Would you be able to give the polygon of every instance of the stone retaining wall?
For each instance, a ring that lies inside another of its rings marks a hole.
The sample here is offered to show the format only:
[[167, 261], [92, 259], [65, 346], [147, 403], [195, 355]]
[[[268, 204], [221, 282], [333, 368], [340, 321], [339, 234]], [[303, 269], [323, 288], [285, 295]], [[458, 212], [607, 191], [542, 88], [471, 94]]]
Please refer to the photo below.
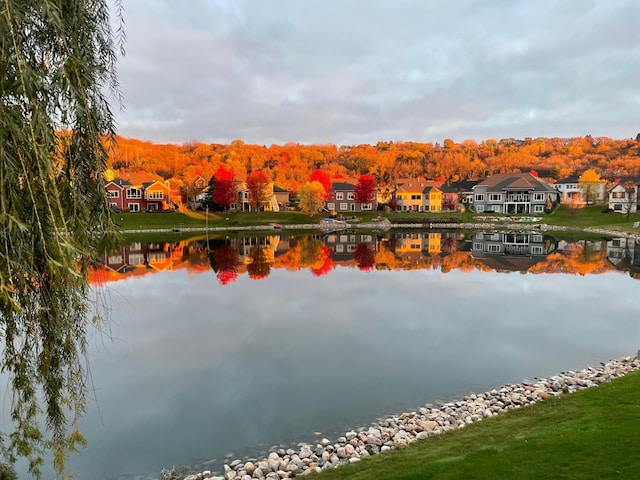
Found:
[[259, 459], [248, 459], [226, 460], [222, 471], [215, 474], [209, 470], [187, 476], [184, 480], [201, 480], [209, 478], [215, 480], [279, 480], [356, 462], [363, 458], [455, 429], [463, 428], [467, 425], [512, 409], [524, 407], [553, 396], [574, 392], [602, 384], [640, 368], [640, 361], [637, 357], [625, 357], [575, 372], [571, 371], [547, 378], [542, 378], [517, 384], [509, 384], [487, 392], [466, 396], [461, 400], [436, 405], [428, 404], [414, 411], [386, 417], [372, 426], [349, 431], [334, 441], [324, 438], [316, 444], [301, 444], [298, 449], [278, 449]]

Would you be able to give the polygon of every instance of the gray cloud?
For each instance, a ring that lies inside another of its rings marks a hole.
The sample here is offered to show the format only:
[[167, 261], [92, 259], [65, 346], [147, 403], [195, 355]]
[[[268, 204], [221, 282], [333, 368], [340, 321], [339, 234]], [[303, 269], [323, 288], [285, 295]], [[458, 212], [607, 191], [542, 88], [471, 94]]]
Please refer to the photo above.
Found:
[[620, 138], [634, 136], [638, 131], [640, 34], [635, 24], [640, 16], [640, 3], [632, 1], [578, 0], [525, 2], [491, 1], [426, 2], [419, 0], [379, 1], [351, 0], [299, 1], [205, 0], [178, 2], [166, 0], [125, 0], [127, 54], [118, 67], [127, 110], [118, 114], [119, 134], [162, 142], [181, 143], [192, 139], [226, 143], [238, 138], [250, 143], [268, 144], [285, 142], [353, 144], [390, 140], [433, 141], [513, 137], [605, 135]]

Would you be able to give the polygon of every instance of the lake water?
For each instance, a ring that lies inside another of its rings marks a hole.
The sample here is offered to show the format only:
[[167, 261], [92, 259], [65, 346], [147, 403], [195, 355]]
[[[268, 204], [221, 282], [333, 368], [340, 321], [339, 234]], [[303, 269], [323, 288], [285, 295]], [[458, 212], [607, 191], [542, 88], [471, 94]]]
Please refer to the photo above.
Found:
[[200, 469], [220, 470], [225, 454], [241, 455], [301, 441], [312, 442], [324, 436], [332, 439], [351, 428], [367, 425], [382, 415], [415, 409], [428, 402], [446, 401], [521, 380], [579, 369], [616, 357], [635, 354], [640, 344], [640, 282], [635, 279], [637, 247], [631, 240], [570, 242], [539, 234], [476, 233], [465, 236], [456, 232], [406, 232], [382, 237], [345, 233], [299, 237], [209, 238], [190, 242], [173, 240], [152, 244], [135, 243], [105, 258], [106, 267], [93, 274], [112, 309], [108, 336], [95, 332], [90, 339], [90, 362], [94, 394], [81, 427], [89, 446], [71, 462], [80, 479], [94, 480], [127, 477], [157, 478], [161, 468], [188, 464]]

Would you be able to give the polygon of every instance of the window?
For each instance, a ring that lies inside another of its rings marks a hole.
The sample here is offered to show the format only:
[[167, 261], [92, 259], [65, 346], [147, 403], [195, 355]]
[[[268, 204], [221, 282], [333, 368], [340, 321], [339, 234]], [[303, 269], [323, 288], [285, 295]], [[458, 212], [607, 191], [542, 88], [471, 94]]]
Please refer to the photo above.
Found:
[[615, 204], [614, 206], [614, 210], [617, 211], [622, 211], [622, 205], [620, 204]]
[[433, 211], [437, 211], [437, 205], [430, 205], [430, 210]]
[[401, 194], [396, 194], [396, 196], [397, 200], [401, 200], [403, 199], [403, 195]]
[[129, 262], [127, 262], [131, 265], [141, 265], [145, 263], [144, 254], [140, 253], [136, 254], [130, 254], [129, 257]]
[[138, 251], [142, 249], [142, 243], [140, 242], [132, 242], [129, 247], [131, 251]]
[[501, 245], [497, 244], [489, 244], [488, 246], [488, 250], [489, 252], [493, 252], [495, 253], [500, 252], [501, 248]]
[[356, 209], [356, 205], [355, 203], [351, 203], [350, 206], [351, 208], [350, 209], [351, 211], [355, 211]]
[[537, 235], [533, 235], [531, 239], [532, 242], [539, 243], [543, 241], [543, 236], [541, 235], [535, 234]]
[[619, 239], [616, 239], [612, 240], [612, 246], [615, 247], [620, 247], [621, 245], [621, 240]]
[[489, 200], [492, 201], [501, 201], [502, 199], [502, 195], [500, 194], [490, 194], [489, 196]]
[[474, 243], [473, 246], [473, 250], [480, 251], [484, 250], [483, 249], [483, 243]]
[[477, 212], [480, 213], [484, 212], [484, 205], [478, 205], [477, 208]]
[[541, 254], [543, 253], [543, 249], [542, 246], [532, 246], [531, 249], [531, 253], [534, 254]]
[[619, 192], [617, 191], [612, 193], [612, 198], [616, 198], [621, 199], [619, 198], [624, 198], [625, 194], [625, 192]]
[[340, 235], [340, 242], [343, 243], [349, 242], [348, 241], [348, 236], [346, 235]]
[[337, 244], [335, 249], [336, 253], [340, 253], [344, 252], [344, 245], [340, 244]]
[[419, 200], [421, 199], [421, 195], [413, 194], [415, 195], [411, 195], [411, 199], [414, 200]]
[[537, 213], [542, 213], [544, 210], [544, 206], [542, 205], [534, 205], [534, 212]]
[[492, 211], [495, 213], [500, 213], [501, 211], [501, 205], [492, 205]]
[[357, 245], [353, 244], [348, 244], [347, 247], [347, 252], [354, 253], [357, 247]]
[[354, 192], [348, 192], [347, 195], [347, 200], [355, 200], [355, 196]]
[[349, 237], [349, 241], [352, 242], [356, 242], [356, 235], [350, 235]]
[[534, 193], [533, 197], [534, 201], [544, 201], [545, 197], [545, 194], [543, 193]]
[[164, 197], [164, 191], [154, 190], [153, 191], [149, 191], [147, 194], [147, 199], [163, 199]]
[[126, 197], [129, 198], [142, 198], [142, 190], [137, 188], [128, 188], [126, 192]]
[[110, 198], [119, 198], [119, 191], [108, 190], [107, 193], [107, 197]]
[[348, 204], [346, 203], [340, 203], [340, 210], [345, 211], [343, 210], [348, 210]]
[[109, 204], [110, 207], [118, 209], [116, 208], [119, 208], [117, 203], [111, 202]]
[[128, 203], [128, 208], [130, 212], [138, 212], [140, 211], [139, 204], [137, 203]]
[[362, 204], [361, 205], [361, 210], [372, 210], [373, 203], [364, 203]]
[[344, 200], [344, 193], [342, 192], [336, 192], [336, 200]]
[[328, 235], [327, 238], [327, 243], [335, 243], [337, 239], [336, 235]]
[[334, 211], [336, 207], [335, 208], [335, 203], [327, 203], [327, 209], [331, 211]]
[[484, 194], [475, 194], [474, 199], [476, 201], [484, 201]]
[[412, 249], [417, 250], [421, 249], [421, 245], [417, 244], [411, 244], [410, 247]]
[[361, 241], [364, 242], [371, 242], [372, 240], [372, 236], [370, 235], [362, 235], [361, 237]]
[[149, 254], [149, 260], [148, 258], [149, 263], [158, 263], [165, 262], [166, 260], [166, 256], [165, 252], [154, 252]]
[[123, 257], [120, 255], [113, 255], [108, 257], [108, 264], [121, 264], [123, 261]]

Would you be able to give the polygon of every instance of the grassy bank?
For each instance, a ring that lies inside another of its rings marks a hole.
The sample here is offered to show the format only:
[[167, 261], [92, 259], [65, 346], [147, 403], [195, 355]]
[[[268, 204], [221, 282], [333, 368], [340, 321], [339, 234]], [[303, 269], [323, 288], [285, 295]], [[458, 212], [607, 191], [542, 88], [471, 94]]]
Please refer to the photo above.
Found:
[[[227, 214], [198, 212], [146, 213], [121, 213], [113, 214], [114, 221], [123, 231], [165, 229], [176, 230], [187, 228], [223, 228], [231, 230], [235, 227], [258, 225], [267, 225], [276, 223], [289, 225], [298, 224], [318, 223], [324, 215], [310, 216], [304, 213], [287, 211], [288, 212], [236, 212]], [[589, 227], [601, 227], [613, 230], [626, 231], [633, 231], [633, 222], [640, 221], [640, 214], [632, 214], [627, 221], [626, 215], [618, 213], [606, 213], [602, 205], [593, 205], [582, 209], [572, 209], [562, 206], [552, 214], [541, 216], [542, 222], [551, 225], [564, 225], [582, 228]], [[464, 223], [480, 222], [474, 213], [468, 211], [463, 213], [388, 213], [376, 212], [350, 213], [350, 223], [367, 222], [377, 217], [387, 217], [393, 224], [399, 221], [432, 222], [451, 219]], [[517, 216], [490, 214], [497, 219], [504, 218], [505, 222]]]
[[330, 469], [311, 477], [325, 480], [338, 479], [432, 479], [436, 480], [455, 479], [601, 479], [637, 479], [640, 466], [640, 372], [634, 372], [607, 384], [572, 394], [558, 397], [473, 424], [464, 429], [437, 436], [336, 469]]

